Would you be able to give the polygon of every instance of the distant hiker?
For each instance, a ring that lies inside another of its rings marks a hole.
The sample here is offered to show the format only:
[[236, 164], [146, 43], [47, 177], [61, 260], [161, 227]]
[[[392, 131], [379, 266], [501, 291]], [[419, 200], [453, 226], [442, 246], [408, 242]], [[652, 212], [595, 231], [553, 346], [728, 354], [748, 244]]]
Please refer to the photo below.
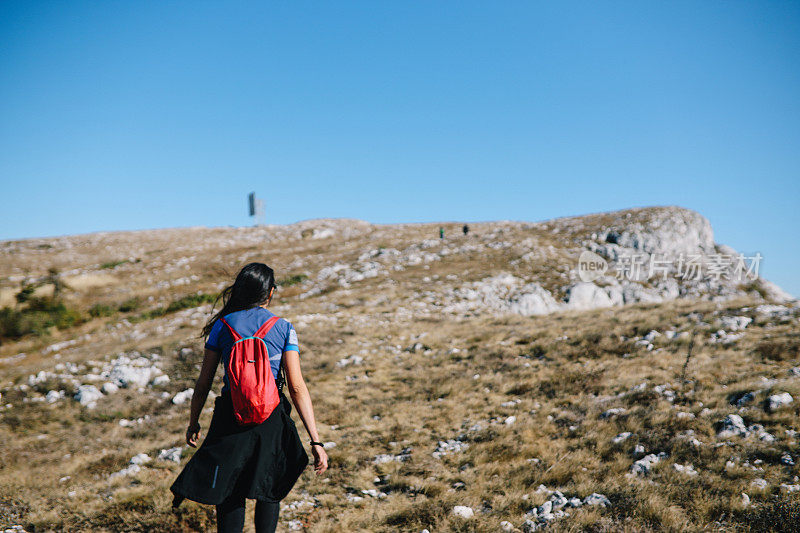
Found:
[[464, 224], [462, 228], [462, 230], [465, 237], [468, 234], [469, 230], [469, 226], [466, 224]]
[[282, 391], [284, 381], [288, 383], [290, 396], [311, 439], [310, 443], [317, 475], [327, 470], [328, 458], [318, 435], [310, 394], [301, 373], [297, 335], [291, 323], [267, 310], [275, 290], [274, 270], [262, 263], [250, 263], [241, 269], [234, 282], [222, 292], [223, 307], [203, 328], [202, 335], [207, 337], [203, 362], [192, 396], [189, 426], [186, 431], [186, 443], [195, 448], [200, 436], [199, 419], [212, 384], [217, 365], [223, 363], [223, 388], [216, 400], [207, 436], [170, 488], [174, 496], [173, 507], [178, 507], [184, 498], [216, 506], [218, 532], [241, 532], [244, 526], [246, 498], [256, 499], [255, 528], [257, 533], [274, 532], [277, 526], [280, 502], [292, 489], [309, 460], [290, 415], [291, 406]]
[[441, 227], [439, 229], [439, 235], [441, 240], [445, 239], [444, 238], [444, 229], [445, 228]]

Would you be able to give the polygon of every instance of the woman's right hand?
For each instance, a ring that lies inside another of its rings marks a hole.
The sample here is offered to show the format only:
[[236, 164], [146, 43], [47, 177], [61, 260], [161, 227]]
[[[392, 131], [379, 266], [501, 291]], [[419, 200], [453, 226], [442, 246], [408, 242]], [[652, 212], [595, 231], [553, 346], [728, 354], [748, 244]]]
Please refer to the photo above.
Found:
[[200, 426], [198, 422], [192, 425], [190, 424], [186, 432], [186, 442], [190, 447], [196, 448], [197, 442], [200, 436]]
[[314, 468], [317, 475], [324, 473], [328, 466], [328, 456], [323, 447], [316, 445], [312, 445], [312, 453], [314, 457]]

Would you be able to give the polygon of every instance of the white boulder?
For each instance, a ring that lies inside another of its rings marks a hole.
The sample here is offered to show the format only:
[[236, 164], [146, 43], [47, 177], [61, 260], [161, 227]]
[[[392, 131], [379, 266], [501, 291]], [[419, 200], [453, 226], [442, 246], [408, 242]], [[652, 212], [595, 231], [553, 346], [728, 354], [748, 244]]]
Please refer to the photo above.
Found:
[[567, 302], [570, 308], [578, 310], [583, 310], [599, 308], [610, 307], [614, 305], [611, 298], [608, 293], [592, 282], [578, 282], [567, 290]]
[[749, 432], [741, 416], [736, 414], [729, 414], [720, 422], [721, 426], [717, 436], [721, 438], [729, 438], [733, 436], [740, 436], [744, 437], [748, 435]]
[[90, 408], [95, 406], [97, 400], [103, 397], [103, 393], [93, 385], [80, 385], [74, 397], [82, 406]]

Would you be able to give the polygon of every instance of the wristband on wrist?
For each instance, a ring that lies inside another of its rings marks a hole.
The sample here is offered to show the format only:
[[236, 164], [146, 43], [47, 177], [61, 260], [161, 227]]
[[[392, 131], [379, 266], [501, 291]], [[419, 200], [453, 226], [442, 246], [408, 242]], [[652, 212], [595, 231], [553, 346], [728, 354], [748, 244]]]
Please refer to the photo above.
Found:
[[311, 440], [309, 441], [311, 446], [315, 446], [315, 445], [319, 446], [324, 447], [324, 445], [322, 442], [314, 441], [315, 440]]

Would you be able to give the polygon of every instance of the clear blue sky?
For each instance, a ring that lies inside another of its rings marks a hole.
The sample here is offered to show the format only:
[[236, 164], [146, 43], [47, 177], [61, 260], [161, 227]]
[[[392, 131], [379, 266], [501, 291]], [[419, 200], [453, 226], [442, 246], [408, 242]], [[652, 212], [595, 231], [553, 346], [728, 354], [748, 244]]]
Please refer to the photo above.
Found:
[[717, 241], [763, 257], [762, 274], [799, 296], [800, 162], [800, 2], [407, 2], [5, 2], [0, 3], [0, 239], [60, 235], [104, 230], [249, 224], [245, 195], [253, 189], [266, 198], [268, 222], [285, 223], [315, 217], [353, 217], [381, 223], [412, 221], [535, 220], [638, 206], [674, 204], [697, 210], [712, 221]]

